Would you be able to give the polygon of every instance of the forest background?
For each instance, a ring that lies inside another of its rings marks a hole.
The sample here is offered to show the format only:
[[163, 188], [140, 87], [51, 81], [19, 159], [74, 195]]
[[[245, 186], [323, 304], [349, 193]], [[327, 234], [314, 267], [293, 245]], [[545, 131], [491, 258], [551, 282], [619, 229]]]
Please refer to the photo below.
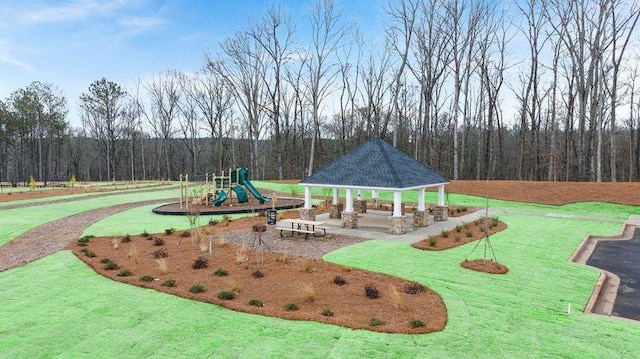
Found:
[[[390, 1], [384, 6], [384, 43], [369, 43], [350, 16], [333, 0], [310, 1], [303, 16], [293, 16], [285, 4], [270, 4], [259, 17], [250, 18], [203, 55], [201, 71], [189, 72], [168, 69], [128, 87], [105, 78], [95, 79], [77, 99], [68, 99], [55, 84], [37, 81], [14, 91], [0, 103], [0, 181], [22, 183], [34, 176], [37, 181], [65, 181], [74, 175], [80, 180], [122, 180], [177, 179], [181, 173], [201, 175], [243, 166], [249, 167], [254, 179], [302, 178], [376, 135], [451, 179], [506, 179], [562, 181], [637, 181], [640, 177], [640, 103], [636, 85], [640, 51], [637, 26], [640, 8], [634, 1], [524, 0], [513, 2], [507, 12], [504, 2], [463, 0], [412, 0]], [[78, 101], [79, 126], [68, 121], [69, 101]], [[515, 51], [526, 51], [527, 61], [514, 61]]]

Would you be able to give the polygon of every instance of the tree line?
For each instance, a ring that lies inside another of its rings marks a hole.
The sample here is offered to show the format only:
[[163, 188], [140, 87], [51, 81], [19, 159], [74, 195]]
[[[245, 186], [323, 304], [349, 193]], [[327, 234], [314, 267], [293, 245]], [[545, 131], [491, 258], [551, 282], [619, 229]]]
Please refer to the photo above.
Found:
[[[451, 179], [503, 179], [565, 181], [634, 181], [640, 179], [640, 102], [635, 94], [638, 75], [638, 4], [609, 0], [519, 0], [508, 10], [499, 2], [483, 0], [393, 0], [383, 8], [385, 28], [378, 42], [365, 38], [355, 22], [331, 0], [317, 0], [309, 4], [306, 15], [297, 22], [283, 5], [270, 5], [261, 17], [249, 20], [204, 56], [202, 70], [190, 73], [170, 69], [126, 88], [105, 78], [92, 82], [80, 97], [80, 128], [69, 126], [67, 100], [55, 85], [35, 82], [10, 94], [0, 105], [0, 180], [25, 181], [31, 174], [41, 181], [67, 179], [73, 174], [84, 180], [139, 179], [176, 179], [180, 173], [205, 174], [240, 166], [250, 167], [253, 177], [268, 179], [301, 178], [376, 135]], [[514, 56], [515, 50], [527, 53], [523, 61]]]

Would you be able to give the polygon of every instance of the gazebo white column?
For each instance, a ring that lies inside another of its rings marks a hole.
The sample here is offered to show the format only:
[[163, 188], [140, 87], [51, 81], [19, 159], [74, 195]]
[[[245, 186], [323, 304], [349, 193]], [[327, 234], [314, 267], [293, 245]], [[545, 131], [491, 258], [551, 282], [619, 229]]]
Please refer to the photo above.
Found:
[[306, 220], [315, 220], [316, 218], [316, 212], [314, 207], [313, 209], [311, 198], [311, 189], [309, 186], [305, 186], [304, 189], [304, 205], [303, 209], [300, 210], [300, 218]]
[[378, 190], [372, 190], [371, 193], [371, 195], [373, 202], [374, 209], [377, 209], [378, 207], [378, 202], [379, 194]]
[[362, 193], [362, 189], [357, 189], [357, 194], [356, 198], [353, 202], [354, 207], [354, 211], [357, 213], [366, 213], [366, 208], [367, 202], [363, 198]]
[[438, 206], [444, 206], [445, 204], [444, 199], [445, 201], [445, 184], [438, 186]]
[[438, 202], [437, 206], [433, 209], [434, 219], [436, 221], [446, 221], [448, 218], [448, 212], [449, 208], [445, 204], [445, 185], [443, 184], [438, 186]]
[[402, 192], [400, 191], [394, 191], [394, 201], [393, 212], [393, 216], [396, 217], [402, 216], [402, 207], [401, 209], [402, 201]]
[[413, 227], [424, 227], [428, 226], [429, 217], [426, 211], [425, 200], [425, 188], [420, 188], [418, 191], [418, 208], [414, 211], [413, 216]]
[[394, 193], [394, 198], [393, 215], [389, 217], [389, 233], [394, 234], [402, 234], [406, 233], [405, 227], [406, 221], [406, 216], [403, 215], [402, 210], [402, 191], [396, 190]]
[[344, 210], [341, 215], [342, 221], [342, 228], [358, 228], [358, 219], [357, 214], [354, 210], [353, 201], [353, 193], [351, 188], [347, 188], [346, 191], [345, 202], [345, 206]]
[[341, 214], [343, 210], [343, 206], [339, 201], [339, 189], [334, 187], [332, 190], [333, 191], [332, 198], [332, 202], [329, 206], [329, 217], [332, 218], [341, 218]]

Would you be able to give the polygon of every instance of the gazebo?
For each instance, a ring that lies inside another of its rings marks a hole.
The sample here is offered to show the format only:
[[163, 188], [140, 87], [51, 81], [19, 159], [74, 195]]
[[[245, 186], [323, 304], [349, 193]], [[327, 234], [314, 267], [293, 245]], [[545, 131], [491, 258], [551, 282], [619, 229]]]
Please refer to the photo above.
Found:
[[[333, 198], [330, 207], [330, 217], [341, 218], [343, 228], [358, 228], [358, 212], [366, 213], [366, 202], [362, 198], [362, 190], [371, 190], [372, 198], [378, 198], [378, 191], [392, 191], [394, 195], [393, 212], [389, 219], [389, 232], [395, 234], [405, 234], [406, 217], [402, 210], [402, 191], [418, 190], [418, 206], [413, 215], [414, 227], [426, 227], [430, 218], [425, 205], [425, 189], [431, 187], [438, 187], [438, 202], [434, 210], [434, 220], [439, 221], [447, 220], [448, 208], [444, 202], [445, 185], [450, 182], [427, 166], [418, 162], [379, 138], [375, 137], [298, 183], [304, 187], [304, 207], [301, 211], [301, 219], [315, 220], [315, 211], [311, 202], [311, 188], [333, 188]], [[346, 191], [344, 209], [340, 206], [338, 193], [341, 188]], [[353, 190], [357, 191], [355, 201]]]

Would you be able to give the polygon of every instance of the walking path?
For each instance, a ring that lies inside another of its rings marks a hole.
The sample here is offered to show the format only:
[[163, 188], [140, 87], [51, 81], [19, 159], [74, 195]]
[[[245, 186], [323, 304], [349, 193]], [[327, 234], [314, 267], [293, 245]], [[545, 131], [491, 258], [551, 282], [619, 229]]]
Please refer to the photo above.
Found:
[[33, 229], [17, 237], [4, 245], [0, 246], [0, 272], [15, 267], [34, 261], [54, 253], [62, 249], [69, 243], [78, 238], [87, 227], [93, 223], [112, 215], [134, 207], [166, 202], [167, 199], [154, 200], [135, 202], [101, 208], [80, 213], [49, 222]]

